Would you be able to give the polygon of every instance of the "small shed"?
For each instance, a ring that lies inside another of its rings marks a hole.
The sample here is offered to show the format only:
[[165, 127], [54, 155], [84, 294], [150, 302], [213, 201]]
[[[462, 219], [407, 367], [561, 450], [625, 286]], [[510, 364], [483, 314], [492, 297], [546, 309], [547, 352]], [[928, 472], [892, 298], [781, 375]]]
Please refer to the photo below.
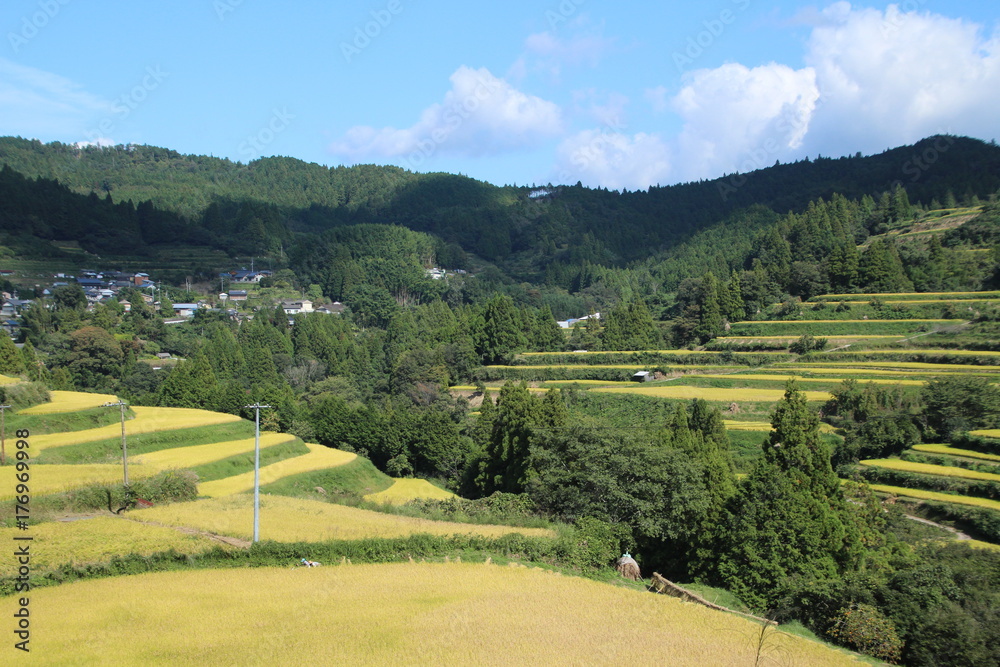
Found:
[[638, 371], [632, 375], [631, 380], [637, 382], [645, 382], [649, 381], [653, 379], [653, 374], [649, 371], [644, 370]]

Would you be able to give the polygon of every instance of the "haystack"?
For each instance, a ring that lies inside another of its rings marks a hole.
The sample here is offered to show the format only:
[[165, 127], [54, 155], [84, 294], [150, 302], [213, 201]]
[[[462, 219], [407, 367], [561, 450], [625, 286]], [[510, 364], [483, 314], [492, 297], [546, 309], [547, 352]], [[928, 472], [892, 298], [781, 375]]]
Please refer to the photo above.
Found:
[[640, 569], [636, 561], [627, 553], [621, 556], [616, 562], [616, 569], [622, 576], [633, 581], [637, 581], [641, 579], [641, 574]]

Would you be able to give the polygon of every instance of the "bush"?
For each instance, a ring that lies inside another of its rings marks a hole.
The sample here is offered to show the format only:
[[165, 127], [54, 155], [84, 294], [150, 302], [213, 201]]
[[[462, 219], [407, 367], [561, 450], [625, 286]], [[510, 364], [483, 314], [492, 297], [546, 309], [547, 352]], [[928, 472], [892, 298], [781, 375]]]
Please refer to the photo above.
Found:
[[826, 633], [834, 642], [891, 663], [899, 663], [903, 644], [896, 631], [894, 624], [875, 607], [867, 604], [852, 604], [840, 609], [830, 620], [830, 626]]
[[23, 382], [14, 384], [0, 386], [0, 400], [3, 404], [12, 406], [15, 410], [19, 410], [49, 401], [50, 395], [48, 388], [40, 382]]

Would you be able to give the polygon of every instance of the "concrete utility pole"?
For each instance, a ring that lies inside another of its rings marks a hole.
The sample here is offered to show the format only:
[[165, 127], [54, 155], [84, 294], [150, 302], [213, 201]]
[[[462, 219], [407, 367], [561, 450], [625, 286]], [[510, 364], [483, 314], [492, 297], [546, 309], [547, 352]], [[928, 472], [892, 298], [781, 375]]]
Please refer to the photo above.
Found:
[[112, 403], [111, 402], [103, 404], [104, 407], [120, 407], [121, 415], [121, 430], [123, 465], [123, 482], [126, 489], [129, 487], [129, 482], [127, 458], [127, 449], [125, 425], [125, 408], [129, 405], [120, 399], [118, 402]]
[[13, 406], [7, 405], [0, 405], [0, 465], [5, 465], [5, 411]]
[[243, 407], [255, 410], [255, 451], [254, 474], [254, 510], [253, 543], [259, 542], [259, 479], [260, 457], [260, 410], [273, 407], [256, 403], [252, 405], [246, 405]]

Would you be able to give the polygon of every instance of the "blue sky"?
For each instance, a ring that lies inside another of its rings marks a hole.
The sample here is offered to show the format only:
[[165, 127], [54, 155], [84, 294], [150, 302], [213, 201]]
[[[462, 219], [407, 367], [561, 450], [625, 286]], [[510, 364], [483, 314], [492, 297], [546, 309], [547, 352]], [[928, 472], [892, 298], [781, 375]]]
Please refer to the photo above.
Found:
[[632, 190], [746, 171], [808, 156], [874, 153], [942, 131], [992, 140], [1000, 133], [1000, 10], [995, 2], [908, 0], [894, 4], [772, 2], [725, 0], [695, 3], [580, 0], [487, 3], [381, 0], [343, 3], [248, 0], [174, 0], [170, 2], [99, 0], [4, 0], [0, 14], [0, 133], [67, 143], [148, 144], [246, 162], [269, 155], [286, 155], [326, 165], [393, 164], [416, 171], [448, 171], [500, 184], [574, 183]]

